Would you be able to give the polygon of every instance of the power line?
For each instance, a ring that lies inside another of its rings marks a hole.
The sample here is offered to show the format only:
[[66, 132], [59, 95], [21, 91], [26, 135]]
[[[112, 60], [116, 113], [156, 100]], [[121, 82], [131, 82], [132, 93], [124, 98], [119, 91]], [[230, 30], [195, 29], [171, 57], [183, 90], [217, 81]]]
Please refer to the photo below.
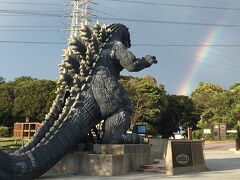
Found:
[[[205, 23], [191, 22], [187, 22], [169, 21], [154, 20], [138, 19], [122, 18], [104, 17], [100, 17], [99, 15], [99, 18], [105, 20], [117, 21], [136, 22], [144, 23], [163, 24], [170, 24], [177, 25], [181, 25], [204, 26], [211, 26], [222, 27], [239, 28], [240, 26], [239, 24], [227, 24], [209, 23]], [[54, 14], [41, 12], [27, 11], [9, 10], [0, 10], [0, 14], [1, 12], [6, 13], [10, 13], [22, 15], [32, 15], [43, 16], [58, 17], [62, 17], [65, 15], [61, 14]]]
[[48, 16], [60, 17], [64, 16], [60, 14], [47, 13], [43, 11], [36, 11], [20, 10], [12, 10], [0, 9], [0, 13], [15, 14], [19, 14], [23, 15], [21, 14], [28, 15], [33, 15]]
[[[127, 0], [106, 0], [109, 1], [115, 2], [132, 3], [138, 4], [153, 5], [169, 6], [182, 7], [195, 8], [208, 9], [225, 10], [234, 10], [239, 11], [240, 9], [240, 8], [226, 7], [207, 6], [189, 5], [185, 5], [173, 3], [168, 3], [150, 2], [137, 1]], [[38, 3], [20, 2], [9, 1], [11, 2], [3, 1], [1, 1], [0, 4], [17, 4], [22, 5], [20, 4], [27, 5], [36, 5], [53, 6], [62, 6], [65, 4], [57, 3]]]
[[[131, 44], [136, 47], [142, 46], [146, 47], [199, 47], [203, 46], [220, 47], [240, 47], [240, 44]], [[0, 43], [6, 43], [27, 44], [53, 44], [51, 45], [57, 44], [55, 45], [62, 44], [67, 44], [63, 42], [59, 42], [41, 41], [18, 41], [4, 40], [0, 40]], [[39, 31], [41, 31], [40, 29]]]
[[236, 24], [225, 24], [209, 23], [203, 23], [189, 22], [185, 22], [169, 21], [154, 20], [138, 19], [121, 18], [115, 18], [103, 17], [99, 17], [102, 19], [106, 20], [119, 21], [136, 22], [147, 23], [164, 24], [169, 24], [182, 25], [186, 25], [203, 26], [209, 26], [226, 27], [232, 27], [239, 28], [240, 26], [240, 25]]
[[30, 32], [28, 31], [37, 32], [44, 32], [42, 31], [51, 32], [49, 31], [58, 32], [62, 30], [57, 30], [43, 29], [37, 29], [39, 30], [33, 29], [3, 29], [5, 30], [1, 29], [0, 28], [0, 32]]
[[62, 18], [64, 15], [62, 17], [60, 16], [53, 16], [45, 15], [41, 15], [37, 14], [39, 15], [33, 14], [33, 16], [30, 16], [30, 14], [1, 14], [0, 12], [0, 17], [25, 17], [32, 18], [34, 16], [40, 18], [38, 17], [44, 18], [42, 17], [47, 18], [51, 18], [49, 17], [54, 18]]
[[210, 46], [211, 47], [239, 47], [240, 45], [240, 44], [132, 44], [135, 46], [141, 46], [156, 47], [206, 47]]
[[109, 1], [116, 2], [131, 3], [138, 4], [153, 5], [170, 6], [179, 7], [196, 8], [206, 9], [223, 10], [231, 10], [240, 11], [240, 8], [224, 7], [207, 6], [190, 5], [186, 5], [171, 3], [172, 4], [168, 3], [151, 2], [136, 1], [128, 0], [106, 0]]
[[5, 40], [7, 41], [1, 40], [0, 43], [9, 43], [13, 44], [11, 43], [18, 44], [42, 44], [45, 45], [43, 44], [47, 45], [45, 44], [53, 45], [57, 45], [66, 44], [68, 43], [58, 42], [50, 42], [44, 41], [46, 42], [42, 41], [11, 41]]
[[[59, 42], [39, 41], [0, 41], [0, 43], [6, 43], [13, 44], [11, 43], [18, 44], [31, 44], [48, 45], [65, 45], [68, 43]], [[194, 62], [205, 65], [211, 66], [215, 68], [221, 69], [227, 71], [233, 72], [236, 73], [240, 73], [237, 71], [233, 70], [223, 67], [213, 64], [205, 63], [197, 61], [194, 61]], [[222, 47], [220, 46], [229, 47], [236, 46], [240, 47], [240, 44], [236, 45], [190, 45], [193, 46], [211, 46]], [[177, 47], [184, 46], [182, 47], [191, 46], [189, 45], [174, 45], [172, 44], [168, 46], [167, 44], [164, 46], [169, 47]], [[133, 46], [145, 46], [148, 44], [133, 44]], [[149, 43], [148, 45], [150, 45]]]
[[24, 28], [52, 28], [50, 27], [57, 28], [62, 28], [62, 26], [58, 26], [48, 25], [35, 25], [37, 26], [29, 25], [0, 25], [0, 28], [6, 28], [7, 26], [7, 28], [11, 27]]
[[105, 12], [94, 9], [93, 10], [93, 11], [99, 13], [110, 16], [115, 17], [116, 17], [118, 16]]
[[[0, 9], [0, 12], [4, 13], [21, 12], [19, 13], [24, 12], [36, 13], [40, 13], [44, 14], [44, 13], [48, 14], [51, 13], [49, 14], [55, 13], [62, 13], [63, 11], [46, 10], [38, 10], [24, 9]], [[57, 14], [59, 15], [61, 14]]]
[[22, 2], [17, 2], [9, 1], [11, 2], [5, 1], [0, 1], [0, 4], [12, 4], [27, 5], [39, 5], [43, 6], [41, 5], [50, 6], [61, 6], [64, 4], [50, 3], [36, 3]]
[[[228, 71], [234, 73], [238, 73], [239, 75], [240, 71], [233, 70], [228, 68], [225, 68], [225, 66], [222, 67], [222, 66], [217, 65], [209, 63], [199, 61], [195, 60], [194, 60], [190, 62], [193, 62], [204, 65], [211, 66], [211, 67], [223, 70]], [[232, 65], [231, 67], [233, 67]]]
[[[159, 33], [159, 28], [162, 28], [162, 26], [158, 28], [152, 24], [148, 24], [148, 26], [145, 26], [144, 23], [138, 22], [140, 23], [134, 23], [135, 28], [138, 29], [137, 27], [138, 25], [141, 30], [143, 27], [144, 31], [141, 32], [149, 32], [147, 33], [142, 33], [140, 34], [145, 36], [145, 35], [149, 37], [150, 36], [159, 42], [163, 42], [162, 41], [159, 37], [160, 36], [156, 36], [156, 33]], [[114, 8], [114, 6], [110, 4], [109, 6], [108, 6], [100, 4], [98, 5], [101, 6], [105, 9], [109, 10], [109, 12], [119, 12], [122, 14], [126, 14], [134, 16], [134, 18], [142, 19], [144, 17], [138, 15], [132, 11], [126, 11], [126, 10], [121, 8], [119, 9]], [[182, 38], [178, 33], [176, 34], [175, 32], [171, 32], [169, 31], [174, 31], [174, 28], [170, 30], [169, 29], [164, 32], [165, 35], [171, 37], [173, 36], [177, 38], [175, 39], [180, 39], [182, 40], [178, 42], [184, 42], [186, 38]], [[190, 26], [189, 24], [188, 30], [185, 32], [188, 32], [189, 38], [191, 35], [191, 38], [193, 33], [194, 37], [200, 33], [202, 34], [205, 31], [202, 31], [202, 29], [189, 28], [193, 26]], [[207, 22], [202, 19], [203, 18], [197, 19], [195, 18], [190, 21], [192, 22]], [[174, 8], [168, 8], [168, 13], [173, 14], [175, 14]], [[226, 41], [224, 37], [223, 39], [224, 36], [219, 36], [215, 37], [215, 40], [219, 40], [221, 39], [225, 41]], [[232, 31], [239, 30], [236, 28], [228, 28], [228, 30], [234, 30]], [[181, 16], [186, 17], [185, 12], [184, 10], [181, 14]], [[210, 16], [210, 14], [208, 13], [204, 13], [204, 15]], [[202, 13], [201, 9], [196, 9], [194, 12], [197, 10]], [[169, 17], [162, 17], [162, 19], [167, 20], [165, 19]], [[164, 27], [168, 27], [167, 23]], [[136, 31], [132, 31], [131, 29], [131, 32], [138, 32]], [[230, 42], [228, 42], [228, 44], [233, 44]], [[155, 34], [155, 37], [153, 37], [153, 34]], [[218, 49], [214, 49], [217, 50], [222, 51]], [[238, 23], [238, 19], [236, 19], [237, 21]], [[178, 3], [179, 1], [175, 2]], [[235, 47], [231, 48], [234, 49], [234, 48]], [[188, 2], [187, 5], [189, 4]]]

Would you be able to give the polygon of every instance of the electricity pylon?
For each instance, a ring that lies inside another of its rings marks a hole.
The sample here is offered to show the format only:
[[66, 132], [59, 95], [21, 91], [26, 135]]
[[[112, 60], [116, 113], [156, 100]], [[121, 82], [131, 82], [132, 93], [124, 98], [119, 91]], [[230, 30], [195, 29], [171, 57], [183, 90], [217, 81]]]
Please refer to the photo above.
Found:
[[87, 24], [89, 19], [88, 20], [89, 12], [89, 3], [93, 0], [73, 0], [71, 4], [72, 6], [71, 19], [70, 36], [75, 36], [75, 37], [79, 34], [80, 30], [80, 24], [82, 23]]

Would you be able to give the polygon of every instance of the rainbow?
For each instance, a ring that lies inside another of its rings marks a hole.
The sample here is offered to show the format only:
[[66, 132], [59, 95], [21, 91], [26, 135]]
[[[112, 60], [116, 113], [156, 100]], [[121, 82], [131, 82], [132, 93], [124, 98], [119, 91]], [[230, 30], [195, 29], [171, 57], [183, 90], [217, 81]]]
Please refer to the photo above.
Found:
[[[210, 52], [211, 48], [211, 46], [201, 46], [197, 51], [195, 58], [193, 62], [190, 66], [185, 76], [186, 77], [182, 83], [181, 84], [179, 89], [178, 90], [177, 94], [180, 95], [189, 95], [191, 92], [193, 88], [193, 85], [194, 79], [198, 71], [199, 65], [206, 60]], [[217, 27], [210, 31], [202, 43], [203, 45], [207, 45], [214, 44], [214, 43], [218, 36], [220, 31], [218, 30], [221, 28]]]

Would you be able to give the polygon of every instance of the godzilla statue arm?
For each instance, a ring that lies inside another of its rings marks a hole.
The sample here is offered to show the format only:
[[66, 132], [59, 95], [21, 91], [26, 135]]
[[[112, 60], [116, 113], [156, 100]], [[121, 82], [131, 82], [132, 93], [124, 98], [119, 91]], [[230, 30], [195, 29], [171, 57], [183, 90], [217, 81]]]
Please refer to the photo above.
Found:
[[128, 70], [128, 71], [133, 72], [141, 71], [142, 69], [150, 67], [153, 64], [157, 63], [156, 57], [155, 56], [147, 55], [146, 56], [141, 58], [142, 59], [137, 58], [129, 51], [127, 49], [123, 43], [119, 42], [116, 43], [116, 48], [114, 52], [114, 57], [120, 61], [121, 66]]

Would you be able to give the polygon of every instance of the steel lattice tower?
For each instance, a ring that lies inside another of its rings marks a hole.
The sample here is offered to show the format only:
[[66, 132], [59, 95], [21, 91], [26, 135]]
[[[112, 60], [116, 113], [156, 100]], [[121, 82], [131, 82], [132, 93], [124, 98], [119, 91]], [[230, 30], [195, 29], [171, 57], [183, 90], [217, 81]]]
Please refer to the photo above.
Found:
[[70, 32], [70, 36], [75, 36], [75, 37], [79, 34], [80, 28], [80, 24], [83, 23], [85, 24], [88, 23], [88, 14], [89, 16], [88, 8], [89, 2], [92, 0], [73, 0], [72, 2], [71, 23]]

